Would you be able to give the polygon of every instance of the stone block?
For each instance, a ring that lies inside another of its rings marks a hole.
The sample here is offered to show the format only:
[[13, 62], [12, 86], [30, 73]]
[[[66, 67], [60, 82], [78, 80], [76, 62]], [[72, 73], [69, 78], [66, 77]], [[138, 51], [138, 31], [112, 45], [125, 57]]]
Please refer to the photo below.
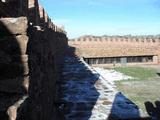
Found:
[[26, 17], [19, 17], [17, 18], [0, 18], [0, 36], [13, 35], [22, 34], [26, 34], [28, 26], [28, 21]]
[[16, 55], [10, 56], [12, 55], [3, 54], [1, 51], [0, 56], [0, 79], [5, 79], [16, 78], [18, 76], [28, 75], [29, 73], [28, 58], [28, 56], [26, 55]]
[[40, 4], [39, 6], [39, 10], [40, 18], [43, 18], [44, 20], [44, 9]]
[[1, 63], [0, 66], [0, 73], [1, 71], [0, 75], [0, 79], [4, 79], [17, 78], [15, 77], [20, 76], [27, 75], [29, 70], [28, 69], [28, 63], [8, 63], [10, 64], [6, 63]]
[[[17, 101], [16, 102], [16, 103], [8, 108], [7, 113], [9, 117], [9, 120], [17, 120], [20, 115], [19, 116], [19, 112], [22, 108], [22, 107], [27, 107], [22, 104], [25, 104], [26, 100], [27, 100], [28, 96], [24, 96]], [[23, 118], [19, 120], [25, 119]], [[24, 108], [25, 109], [27, 108]], [[23, 112], [24, 112], [24, 111], [23, 110]]]
[[29, 76], [25, 76], [27, 77], [19, 77], [12, 79], [1, 79], [0, 82], [0, 92], [9, 93], [23, 93], [28, 90], [29, 82]]
[[9, 116], [9, 119], [12, 120], [16, 120], [17, 116], [17, 107], [16, 106], [13, 106], [9, 107], [9, 108], [7, 112]]
[[45, 21], [47, 24], [49, 19], [49, 18], [47, 13], [46, 12], [44, 13]]
[[39, 5], [39, 10], [40, 20], [40, 24], [43, 28], [44, 26], [45, 20], [44, 9], [41, 5]]
[[40, 21], [39, 7], [38, 0], [30, 0], [28, 1], [29, 3], [29, 7], [28, 5], [29, 11], [29, 21], [34, 25], [39, 25]]
[[26, 53], [28, 40], [28, 36], [24, 35], [19, 35], [15, 36], [17, 35], [11, 35], [13, 36], [9, 36], [1, 37], [0, 40], [0, 50], [6, 53], [6, 54], [15, 55], [15, 54], [18, 55], [16, 54], [21, 55], [25, 55]]
[[44, 43], [42, 42], [46, 41], [44, 39], [44, 35], [45, 35], [43, 31], [35, 29], [31, 29], [29, 30], [30, 36], [31, 41], [30, 39], [28, 43], [28, 44], [27, 48], [28, 46], [27, 50], [27, 54], [31, 55], [32, 54], [38, 54], [39, 55], [43, 53], [44, 49]]
[[26, 53], [27, 49], [28, 37], [29, 36], [23, 35], [19, 35], [17, 36], [16, 37], [17, 43], [19, 44], [20, 52], [21, 50], [21, 55], [27, 54]]

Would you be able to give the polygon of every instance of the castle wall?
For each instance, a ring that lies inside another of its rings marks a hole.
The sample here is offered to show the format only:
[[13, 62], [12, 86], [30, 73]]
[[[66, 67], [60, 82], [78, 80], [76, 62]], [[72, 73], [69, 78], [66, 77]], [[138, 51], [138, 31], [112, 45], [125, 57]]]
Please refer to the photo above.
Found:
[[123, 36], [119, 37], [93, 37], [89, 36], [91, 37], [84, 37], [72, 40], [69, 41], [69, 45], [77, 48], [77, 50], [80, 56], [85, 58], [89, 58], [114, 57], [141, 56], [154, 56], [154, 60], [153, 63], [159, 63], [160, 61], [160, 39], [158, 38], [149, 38], [131, 37], [127, 37]]
[[4, 0], [0, 2], [0, 119], [5, 120], [47, 120], [56, 119], [56, 104], [58, 100], [58, 93], [61, 70], [63, 64], [63, 57], [65, 53], [68, 43], [66, 33], [63, 29], [58, 27], [52, 22], [42, 6], [39, 5], [37, 0]]

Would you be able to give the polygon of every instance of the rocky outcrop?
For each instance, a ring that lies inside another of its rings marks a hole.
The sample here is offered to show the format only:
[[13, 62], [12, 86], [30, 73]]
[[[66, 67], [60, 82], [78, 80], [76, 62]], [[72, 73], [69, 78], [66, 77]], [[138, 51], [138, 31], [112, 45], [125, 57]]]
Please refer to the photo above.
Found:
[[4, 0], [0, 2], [0, 119], [7, 120], [7, 119], [14, 120], [45, 120], [56, 119], [56, 103], [58, 99], [58, 84], [60, 80], [61, 68], [63, 64], [63, 58], [67, 44], [67, 39], [66, 32], [62, 29], [53, 24], [45, 11], [42, 6], [39, 5], [37, 0]]

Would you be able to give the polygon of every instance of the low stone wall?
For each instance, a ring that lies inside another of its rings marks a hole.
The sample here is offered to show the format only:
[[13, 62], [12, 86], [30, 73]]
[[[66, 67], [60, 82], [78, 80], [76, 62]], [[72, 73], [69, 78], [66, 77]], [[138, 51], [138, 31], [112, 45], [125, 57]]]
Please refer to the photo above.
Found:
[[52, 23], [50, 19], [45, 11], [42, 6], [39, 5], [37, 0], [1, 0], [0, 3], [0, 119], [5, 120], [47, 120], [56, 119], [56, 105], [58, 98], [58, 84], [60, 80], [61, 69], [63, 64], [63, 57], [66, 49], [68, 45], [68, 40], [65, 31], [61, 28]]

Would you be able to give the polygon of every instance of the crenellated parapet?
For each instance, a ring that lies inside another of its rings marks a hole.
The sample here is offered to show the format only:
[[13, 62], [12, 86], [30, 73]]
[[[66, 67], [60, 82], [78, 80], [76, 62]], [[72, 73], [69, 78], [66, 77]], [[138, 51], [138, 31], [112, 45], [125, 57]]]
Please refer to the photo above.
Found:
[[67, 35], [64, 29], [54, 24], [51, 19], [47, 13], [41, 5], [39, 5], [38, 0], [0, 0], [0, 120], [10, 119], [11, 120], [37, 120], [44, 119], [49, 120], [56, 119], [56, 104], [58, 99], [59, 85], [60, 81], [61, 69], [63, 65], [63, 59], [68, 44], [68, 40]]
[[96, 36], [85, 36], [74, 39], [69, 40], [69, 45], [75, 47], [78, 51], [79, 55], [81, 55], [81, 57], [88, 58], [105, 58], [127, 57], [142, 56], [140, 57], [147, 56], [151, 56], [157, 59], [151, 64], [155, 63], [154, 64], [160, 63], [160, 36], [156, 35], [158, 36], [100, 36], [102, 37]]
[[146, 37], [134, 36], [127, 37], [125, 36], [111, 36], [103, 37], [105, 36], [100, 37], [92, 36], [83, 36], [85, 37], [81, 37], [69, 40], [72, 42], [72, 41], [79, 42], [91, 42], [89, 41], [96, 42], [115, 42], [113, 43], [117, 42], [121, 42], [124, 43], [122, 42], [135, 43], [139, 43], [137, 42], [142, 43], [155, 43], [160, 42], [160, 37], [154, 36], [150, 37], [144, 36]]
[[57, 26], [53, 24], [47, 13], [41, 5], [39, 5], [38, 0], [1, 0], [0, 3], [0, 17], [3, 18], [9, 17], [8, 18], [12, 17], [16, 18], [17, 17], [27, 17], [30, 24], [31, 25], [39, 26], [43, 27], [52, 28], [53, 30], [57, 30], [59, 32], [63, 32], [65, 35], [66, 33], [61, 27], [57, 27]]

